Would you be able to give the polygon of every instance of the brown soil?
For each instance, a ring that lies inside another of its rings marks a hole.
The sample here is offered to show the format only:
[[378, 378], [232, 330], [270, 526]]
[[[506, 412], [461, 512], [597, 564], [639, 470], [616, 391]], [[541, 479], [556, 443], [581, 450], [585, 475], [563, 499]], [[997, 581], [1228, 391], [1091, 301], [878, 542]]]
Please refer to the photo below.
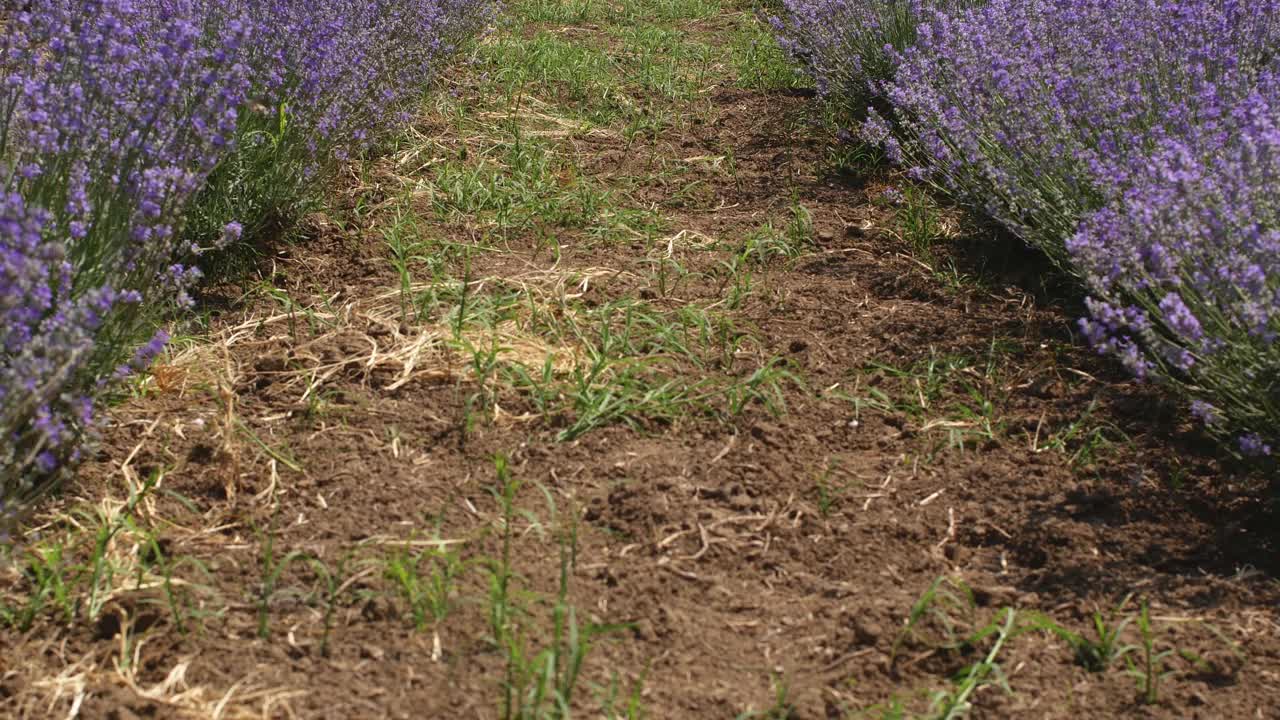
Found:
[[[632, 200], [658, 209], [673, 230], [662, 242], [590, 242], [581, 230], [561, 228], [561, 257], [542, 249], [536, 229], [510, 236], [499, 252], [474, 254], [470, 276], [494, 284], [568, 287], [588, 306], [631, 297], [668, 311], [723, 299], [727, 280], [716, 269], [730, 254], [700, 239], [737, 238], [788, 212], [793, 194], [813, 213], [814, 245], [796, 260], [777, 259], [754, 272], [752, 293], [732, 315], [743, 342], [725, 368], [675, 363], [675, 371], [741, 378], [775, 357], [801, 381], [783, 383], [785, 411], [774, 414], [757, 401], [737, 415], [711, 410], [613, 423], [566, 442], [556, 438], [574, 417], [540, 414], [527, 394], [494, 384], [496, 411], [466, 413], [478, 385], [467, 358], [394, 312], [396, 283], [378, 230], [386, 212], [347, 230], [316, 219], [312, 240], [280, 250], [269, 279], [319, 318], [251, 296], [215, 318], [211, 339], [159, 368], [141, 395], [118, 405], [100, 451], [36, 536], [54, 536], [73, 507], [115, 508], [129, 485], [163, 470], [162, 480], [135, 513], [180, 567], [184, 603], [205, 613], [180, 633], [158, 587], [120, 578], [95, 622], [66, 623], [50, 613], [26, 633], [0, 631], [0, 713], [17, 717], [111, 717], [493, 718], [501, 716], [506, 654], [496, 647], [488, 603], [491, 561], [501, 555], [503, 524], [495, 494], [495, 454], [507, 455], [520, 490], [511, 559], [529, 648], [547, 647], [564, 548], [572, 547], [568, 590], [578, 623], [618, 626], [596, 638], [571, 704], [594, 717], [614, 685], [619, 717], [633, 687], [650, 718], [844, 718], [895, 698], [922, 714], [933, 692], [989, 652], [991, 637], [948, 645], [1016, 608], [1019, 624], [1040, 615], [1089, 636], [1095, 610], [1107, 615], [1131, 594], [1124, 617], [1148, 602], [1159, 650], [1175, 648], [1156, 705], [1141, 704], [1122, 660], [1106, 672], [1088, 672], [1059, 636], [1030, 631], [1008, 641], [997, 660], [1010, 692], [988, 684], [969, 697], [974, 718], [1261, 718], [1280, 717], [1280, 616], [1274, 523], [1259, 484], [1212, 454], [1157, 390], [1135, 384], [1073, 341], [1071, 312], [1015, 286], [1012, 273], [950, 286], [933, 271], [956, 246], [941, 245], [926, 263], [895, 232], [895, 209], [877, 199], [898, 178], [884, 170], [856, 179], [828, 174], [814, 100], [801, 93], [719, 87], [704, 95], [705, 118], [628, 144], [616, 134], [574, 134], [564, 139], [585, 175], [605, 185], [684, 158], [735, 156], [735, 177], [695, 161], [677, 186], [659, 179], [632, 187]], [[376, 559], [397, 549], [456, 548], [464, 562], [452, 613], [434, 628], [418, 631]], [[286, 565], [270, 602], [268, 638], [260, 638], [258, 602], [265, 554], [301, 553], [344, 571], [325, 647], [324, 575], [306, 560]], [[936, 394], [875, 365], [904, 368], [950, 356], [974, 359]], [[655, 249], [677, 255], [691, 272], [673, 292], [661, 293], [650, 271]], [[955, 410], [972, 389], [991, 400], [998, 427], [986, 438]], [[468, 144], [430, 114], [414, 129], [441, 157]], [[346, 188], [346, 197], [393, 197], [404, 164]], [[1083, 432], [1053, 450], [1047, 441], [1081, 420], [1111, 440], [1088, 457]], [[907, 632], [911, 608], [938, 579], [951, 594]], [[842, 396], [871, 397], [872, 388], [924, 412], [857, 407]], [[512, 330], [507, 346], [541, 359], [553, 341]], [[431, 227], [459, 244], [475, 242], [474, 225], [465, 220]], [[149, 550], [121, 543], [120, 561], [141, 569]], [[694, 200], [676, 191], [699, 179]], [[1140, 641], [1132, 622], [1124, 642]]]

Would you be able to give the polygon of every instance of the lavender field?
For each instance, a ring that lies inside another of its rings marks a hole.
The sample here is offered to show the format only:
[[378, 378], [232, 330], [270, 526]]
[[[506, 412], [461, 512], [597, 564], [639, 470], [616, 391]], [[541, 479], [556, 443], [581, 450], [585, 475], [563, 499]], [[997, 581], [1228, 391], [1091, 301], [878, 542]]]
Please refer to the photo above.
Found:
[[0, 647], [0, 717], [878, 718], [1265, 718], [1280, 706], [1280, 583], [1276, 583], [1280, 392], [1280, 3], [1191, 0], [647, 0], [0, 0]]

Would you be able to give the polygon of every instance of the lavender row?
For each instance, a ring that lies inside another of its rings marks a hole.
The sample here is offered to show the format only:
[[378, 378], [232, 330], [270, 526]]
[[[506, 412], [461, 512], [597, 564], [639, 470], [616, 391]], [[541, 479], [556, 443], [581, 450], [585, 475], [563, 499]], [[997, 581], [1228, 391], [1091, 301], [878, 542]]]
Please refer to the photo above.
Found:
[[[493, 5], [487, 0], [100, 0], [0, 0], [0, 368], [0, 531], [7, 516], [73, 468], [94, 428], [94, 403], [117, 382], [143, 367], [162, 350], [168, 336], [156, 331], [158, 315], [189, 304], [188, 290], [200, 277], [200, 254], [238, 240], [244, 230], [306, 193], [349, 154], [360, 152], [403, 118], [444, 56], [489, 20]], [[278, 188], [265, 199], [254, 194], [264, 187]], [[271, 169], [270, 184], [253, 175]]]
[[[977, 3], [870, 0], [789, 0], [788, 18], [781, 21], [783, 45], [811, 53], [806, 62], [827, 92], [843, 93], [865, 109], [862, 136], [884, 145], [888, 155], [916, 175], [985, 213], [1046, 254], [1087, 287], [1090, 316], [1080, 324], [1093, 346], [1118, 357], [1136, 376], [1166, 382], [1183, 394], [1196, 418], [1243, 454], [1265, 455], [1280, 437], [1280, 272], [1280, 130], [1280, 0], [993, 0]], [[888, 68], [860, 74], [869, 40], [884, 40], [884, 27], [900, 27], [903, 17], [915, 21], [909, 32], [898, 29], [881, 50]]]

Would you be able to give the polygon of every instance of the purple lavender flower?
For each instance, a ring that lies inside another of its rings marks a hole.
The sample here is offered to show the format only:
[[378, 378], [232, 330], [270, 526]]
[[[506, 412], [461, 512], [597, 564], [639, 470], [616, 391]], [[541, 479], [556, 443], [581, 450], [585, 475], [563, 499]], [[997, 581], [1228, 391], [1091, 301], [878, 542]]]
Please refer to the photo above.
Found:
[[1239, 437], [1238, 443], [1241, 453], [1248, 457], [1256, 457], [1269, 456], [1273, 450], [1257, 433], [1249, 433]]
[[891, 205], [900, 205], [905, 201], [905, 197], [901, 190], [891, 187], [882, 191], [879, 196], [881, 200]]
[[235, 243], [241, 238], [243, 231], [243, 225], [237, 222], [233, 221], [224, 225], [221, 238], [217, 246], [219, 249], [223, 249]]
[[1199, 321], [1182, 299], [1177, 292], [1167, 294], [1159, 303], [1159, 307], [1162, 312], [1164, 321], [1170, 332], [1177, 336], [1184, 344], [1198, 345], [1204, 340], [1204, 332]]
[[1207, 427], [1212, 427], [1217, 425], [1222, 421], [1222, 417], [1216, 407], [1209, 403], [1201, 400], [1193, 400], [1190, 405], [1190, 411], [1195, 418]]

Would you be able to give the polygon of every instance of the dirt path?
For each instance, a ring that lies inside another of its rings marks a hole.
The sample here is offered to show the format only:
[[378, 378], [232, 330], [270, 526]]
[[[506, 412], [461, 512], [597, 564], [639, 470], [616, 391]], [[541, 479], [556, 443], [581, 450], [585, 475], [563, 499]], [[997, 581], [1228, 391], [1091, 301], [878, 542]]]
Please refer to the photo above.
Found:
[[[964, 262], [968, 247], [999, 242], [832, 137], [752, 12], [708, 0], [522, 1], [387, 154], [337, 192], [331, 208], [309, 220], [309, 238], [265, 257], [260, 281], [208, 297], [209, 323], [118, 406], [101, 451], [0, 586], [15, 623], [0, 633], [0, 714], [24, 717], [367, 717], [448, 718], [580, 717], [721, 718], [947, 717], [971, 703], [973, 717], [1273, 718], [1280, 701], [1280, 633], [1273, 520], [1248, 483], [1203, 453], [1155, 392], [1133, 385], [1073, 343], [1071, 314], [1016, 286], [1022, 255], [985, 269]], [[1124, 666], [1146, 669], [1138, 622], [1147, 602], [1160, 683], [1151, 699]], [[1093, 612], [1122, 630], [1115, 648], [1068, 641], [1071, 632], [1094, 640]]]

